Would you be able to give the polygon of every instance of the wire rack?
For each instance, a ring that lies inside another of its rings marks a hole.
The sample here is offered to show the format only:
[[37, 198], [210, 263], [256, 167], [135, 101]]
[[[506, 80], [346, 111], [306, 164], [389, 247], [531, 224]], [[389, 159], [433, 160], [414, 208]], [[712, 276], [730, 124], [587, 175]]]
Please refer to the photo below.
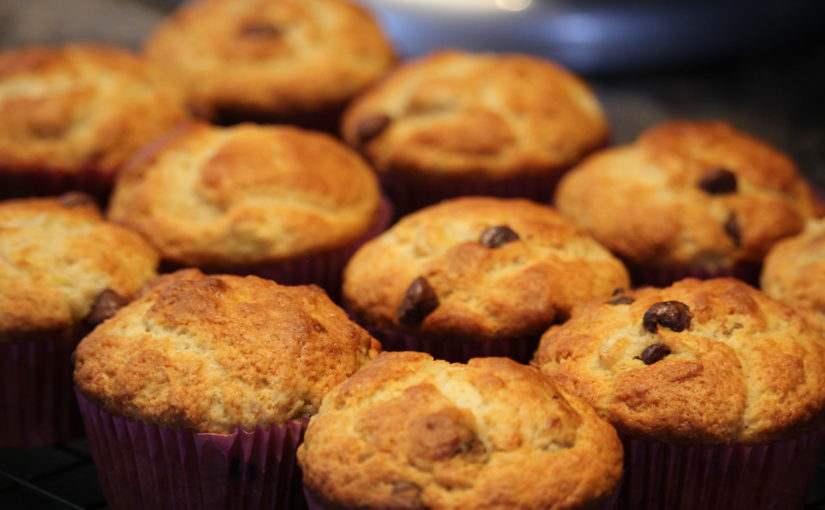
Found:
[[[0, 450], [0, 510], [104, 510], [109, 509], [97, 480], [87, 440], [80, 440], [48, 448], [21, 450]], [[820, 462], [815, 481], [805, 510], [825, 510], [825, 456]]]

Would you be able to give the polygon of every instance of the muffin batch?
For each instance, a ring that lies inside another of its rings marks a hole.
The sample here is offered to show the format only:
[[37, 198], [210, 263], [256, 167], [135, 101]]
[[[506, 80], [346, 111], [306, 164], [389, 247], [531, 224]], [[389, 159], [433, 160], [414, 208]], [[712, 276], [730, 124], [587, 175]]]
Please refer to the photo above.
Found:
[[582, 80], [550, 61], [518, 54], [476, 54], [450, 49], [397, 65], [393, 49], [367, 11], [343, 0], [195, 0], [180, 8], [149, 37], [141, 54], [87, 43], [0, 52], [0, 198], [0, 270], [0, 446], [21, 448], [52, 444], [82, 435], [81, 416], [107, 500], [113, 509], [622, 509], [802, 509], [825, 439], [825, 223], [817, 219], [812, 190], [789, 156], [726, 123], [677, 120], [649, 128], [631, 145], [609, 148], [609, 127], [595, 95]]

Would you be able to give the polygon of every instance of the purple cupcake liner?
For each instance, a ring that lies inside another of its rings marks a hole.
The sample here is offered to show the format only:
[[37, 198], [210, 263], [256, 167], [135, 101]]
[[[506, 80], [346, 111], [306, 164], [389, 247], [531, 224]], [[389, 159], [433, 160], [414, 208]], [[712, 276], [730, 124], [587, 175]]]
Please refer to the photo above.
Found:
[[[482, 357], [507, 357], [524, 364], [529, 363], [538, 347], [540, 337], [498, 340], [485, 342], [474, 340], [455, 338], [436, 338], [428, 337], [409, 332], [364, 326], [381, 343], [383, 351], [414, 351], [428, 353], [435, 358], [455, 363], [467, 363], [471, 358]], [[356, 319], [362, 325], [366, 324]]]
[[73, 350], [88, 330], [85, 326], [77, 326], [62, 330], [29, 335], [24, 339], [0, 342], [0, 448], [15, 447], [35, 447], [48, 445], [83, 436], [83, 428], [72, 391], [72, 368], [71, 357]]
[[[329, 502], [325, 502], [321, 496], [317, 495], [305, 486], [304, 489], [304, 495], [308, 506], [308, 510], [351, 510], [346, 507]], [[608, 500], [606, 503], [593, 507], [587, 507], [599, 510], [611, 510], [615, 503], [618, 492], [615, 492]], [[368, 507], [362, 507], [365, 509]]]
[[24, 171], [0, 168], [0, 200], [33, 197], [54, 196], [73, 191], [85, 192], [94, 198], [98, 204], [105, 205], [112, 188], [113, 175], [101, 171], [95, 168], [87, 168], [72, 172], [63, 172], [46, 167], [28, 168]]
[[296, 451], [303, 439], [307, 421], [289, 422], [285, 426], [272, 425], [266, 428], [259, 427], [250, 432], [239, 430], [229, 434], [199, 433], [189, 430], [176, 430], [111, 414], [92, 403], [76, 390], [77, 398], [89, 438], [96, 469], [109, 505], [116, 510], [299, 510], [306, 509]]
[[825, 445], [825, 428], [792, 439], [765, 444], [743, 445], [681, 445], [622, 437], [625, 454], [623, 479], [617, 498], [606, 508], [613, 510], [799, 510], [804, 508], [820, 455]]
[[[254, 275], [273, 280], [282, 285], [298, 285], [315, 284], [323, 288], [334, 301], [340, 301], [343, 270], [350, 258], [363, 244], [377, 236], [389, 227], [393, 213], [393, 206], [386, 198], [382, 198], [378, 213], [369, 230], [359, 238], [343, 247], [274, 263], [201, 268], [204, 272], [241, 275]], [[161, 272], [169, 272], [186, 267], [178, 264], [164, 263]]]
[[556, 187], [565, 171], [558, 171], [548, 175], [530, 175], [498, 180], [468, 179], [425, 179], [400, 173], [385, 173], [379, 174], [383, 188], [394, 204], [397, 218], [446, 199], [462, 196], [490, 196], [504, 198], [526, 198], [542, 203], [550, 203]]
[[680, 280], [691, 277], [704, 280], [721, 277], [733, 277], [758, 288], [762, 264], [754, 262], [740, 262], [731, 267], [710, 269], [699, 267], [654, 267], [641, 265], [627, 260], [622, 260], [630, 273], [632, 283], [636, 287], [648, 286], [661, 287], [667, 287]]

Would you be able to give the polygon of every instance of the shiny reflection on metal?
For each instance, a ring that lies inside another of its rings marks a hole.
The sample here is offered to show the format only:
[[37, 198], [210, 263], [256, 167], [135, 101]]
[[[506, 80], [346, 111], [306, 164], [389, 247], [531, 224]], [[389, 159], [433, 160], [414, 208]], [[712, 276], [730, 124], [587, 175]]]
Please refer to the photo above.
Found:
[[532, 4], [532, 0], [495, 0], [496, 6], [504, 10], [513, 11], [521, 11], [527, 9]]

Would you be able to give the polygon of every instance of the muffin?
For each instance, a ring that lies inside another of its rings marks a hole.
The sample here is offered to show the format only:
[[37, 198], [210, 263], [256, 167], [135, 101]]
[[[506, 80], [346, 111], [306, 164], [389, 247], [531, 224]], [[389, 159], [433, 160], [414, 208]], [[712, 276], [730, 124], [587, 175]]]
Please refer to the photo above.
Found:
[[0, 198], [58, 194], [73, 189], [87, 191], [101, 201], [105, 199], [117, 171], [138, 148], [189, 118], [180, 91], [156, 69], [124, 49], [88, 44], [71, 44], [57, 47], [27, 47], [0, 52], [0, 141]]
[[618, 430], [625, 446], [625, 477], [616, 508], [641, 510], [654, 509], [802, 509], [825, 439], [822, 418], [825, 399], [825, 339], [796, 312], [737, 279], [723, 278], [707, 280], [687, 279], [663, 289], [650, 287], [621, 295], [622, 299], [594, 301], [575, 310], [572, 319], [544, 334], [534, 362], [562, 388], [583, 398]]
[[529, 198], [547, 202], [560, 175], [593, 149], [605, 143], [608, 134], [606, 121], [595, 96], [583, 82], [552, 62], [519, 54], [475, 54], [457, 51], [442, 51], [412, 62], [396, 71], [380, 84], [358, 98], [345, 114], [341, 128], [345, 140], [362, 151], [378, 172], [391, 198], [403, 214], [447, 198], [462, 195], [485, 195]]
[[162, 276], [149, 285], [138, 298], [92, 332], [77, 347], [74, 378], [95, 461], [108, 502], [116, 509], [243, 508], [248, 510], [304, 508], [300, 474], [296, 472], [295, 451], [302, 438], [307, 418], [318, 411], [323, 395], [376, 355], [381, 346], [314, 286], [286, 287], [258, 277], [209, 276], [192, 269]]
[[593, 298], [610, 296], [614, 289], [628, 286], [627, 270], [609, 252], [549, 207], [521, 199], [503, 199], [487, 197], [464, 197], [443, 202], [405, 217], [387, 232], [365, 245], [355, 254], [345, 270], [343, 294], [346, 305], [355, 318], [381, 340], [385, 350], [406, 350], [425, 351], [440, 359], [464, 362], [473, 357], [499, 355], [526, 362], [530, 359], [540, 336], [550, 325], [566, 320], [574, 306]]
[[382, 202], [378, 184], [372, 172], [355, 152], [326, 135], [289, 127], [242, 125], [231, 128], [212, 127], [204, 124], [195, 124], [180, 128], [146, 150], [129, 165], [118, 179], [108, 212], [109, 218], [144, 234], [159, 250], [168, 267], [196, 266], [209, 272], [261, 275], [285, 284], [319, 284], [335, 295], [340, 290], [340, 274], [346, 261], [359, 245], [385, 228], [390, 218], [388, 204]]
[[664, 286], [685, 277], [735, 276], [755, 285], [758, 279], [760, 263], [775, 241], [799, 232], [814, 213], [810, 189], [788, 157], [772, 147], [721, 122], [699, 122], [677, 121], [658, 126], [645, 131], [634, 144], [604, 150], [592, 156], [568, 174], [560, 184], [556, 196], [556, 205], [561, 213], [591, 233], [594, 237], [626, 262], [634, 283]]
[[298, 456], [311, 509], [402, 509], [425, 508], [435, 510], [480, 508], [535, 509], [569, 509], [592, 508], [611, 494], [620, 479], [622, 452], [615, 431], [578, 398], [565, 395], [535, 369], [504, 358], [478, 358], [465, 365], [436, 361], [424, 353], [398, 352], [382, 354], [326, 396], [317, 415], [312, 418]]
[[76, 345], [94, 324], [104, 320], [133, 295], [139, 287], [154, 277], [159, 255], [137, 234], [104, 221], [90, 197], [75, 193], [56, 198], [0, 201], [0, 388], [0, 447], [25, 447], [42, 446], [82, 435], [82, 428], [72, 392], [70, 356]]
[[825, 220], [821, 219], [809, 223], [804, 231], [798, 235], [784, 240], [776, 244], [767, 256], [761, 278], [762, 290], [769, 296], [792, 307], [807, 316], [811, 322], [825, 330]]
[[227, 123], [243, 121], [278, 122], [335, 130], [342, 109], [357, 94], [388, 71], [394, 62], [393, 50], [370, 14], [355, 4], [340, 0], [198, 0], [182, 6], [149, 37], [144, 50], [149, 59], [168, 70], [186, 90], [190, 103], [199, 113], [212, 120]]

